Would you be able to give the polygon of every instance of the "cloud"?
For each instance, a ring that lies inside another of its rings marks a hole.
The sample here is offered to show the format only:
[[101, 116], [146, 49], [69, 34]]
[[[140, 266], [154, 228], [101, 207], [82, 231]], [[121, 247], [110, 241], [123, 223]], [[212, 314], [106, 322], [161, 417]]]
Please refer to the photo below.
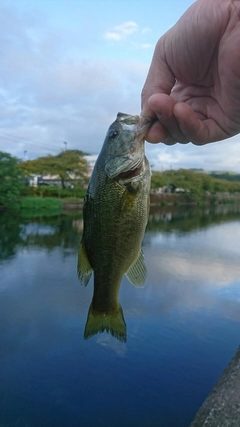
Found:
[[128, 36], [138, 31], [138, 27], [137, 23], [132, 21], [129, 21], [122, 24], [116, 26], [109, 30], [104, 34], [104, 38], [108, 40], [110, 40], [119, 41], [124, 39]]
[[32, 158], [49, 153], [55, 154], [62, 149], [63, 141], [67, 141], [69, 149], [77, 148], [90, 153], [98, 153], [100, 149], [107, 130], [111, 123], [115, 118], [118, 111], [126, 112], [135, 114], [140, 112], [140, 89], [147, 71], [146, 67], [135, 62], [130, 62], [110, 60], [104, 61], [99, 60], [87, 61], [76, 59], [70, 63], [58, 61], [57, 63], [47, 62], [41, 67], [41, 73], [37, 73], [31, 78], [18, 81], [16, 71], [16, 77], [19, 87], [16, 92], [9, 81], [9, 88], [0, 94], [0, 150], [5, 151], [7, 146], [9, 153], [21, 157], [26, 150], [28, 158]]
[[196, 146], [191, 143], [187, 144], [182, 144], [178, 143], [173, 146], [169, 146], [162, 144], [147, 144], [147, 151], [150, 162], [155, 170], [164, 170], [172, 168], [174, 169], [183, 168], [201, 168], [208, 171], [217, 170], [230, 170], [238, 172], [240, 167], [240, 135], [237, 135], [226, 140], [202, 146]]
[[[102, 26], [98, 31], [86, 33], [86, 27], [76, 29], [66, 28], [60, 24], [56, 26], [45, 12], [39, 13], [29, 8], [20, 13], [18, 8], [0, 7], [0, 25], [2, 29], [0, 36], [1, 66], [0, 81], [0, 151], [6, 151], [13, 155], [22, 158], [26, 150], [29, 159], [48, 154], [56, 154], [63, 148], [63, 141], [67, 141], [69, 148], [95, 153], [99, 152], [107, 130], [119, 111], [135, 114], [140, 113], [140, 95], [149, 67], [152, 46], [149, 37], [150, 29], [140, 27], [135, 21], [127, 21], [108, 30], [104, 38], [117, 43], [107, 43], [99, 36], [103, 33]], [[196, 147], [191, 144], [168, 147], [163, 144], [146, 144], [148, 156], [155, 169], [200, 167], [209, 170], [240, 170], [240, 137], [236, 136], [226, 141], [202, 147]], [[122, 49], [120, 40], [128, 40], [128, 45], [124, 44]]]
[[152, 50], [153, 46], [153, 45], [149, 43], [144, 43], [141, 45], [143, 49], [147, 49], [151, 48]]
[[[72, 34], [64, 33], [64, 42], [60, 29], [53, 30], [48, 21], [40, 23], [44, 26], [44, 31], [40, 31], [37, 21], [20, 18], [12, 9], [7, 12], [2, 11], [0, 21], [6, 24], [5, 32], [0, 37], [0, 50], [5, 53], [1, 65], [0, 88], [0, 149], [21, 158], [26, 155], [29, 159], [50, 153], [55, 155], [63, 148], [63, 141], [67, 141], [70, 149], [77, 148], [90, 153], [99, 153], [107, 130], [119, 110], [135, 114], [140, 111], [140, 93], [147, 71], [147, 67], [136, 61], [129, 61], [98, 57], [94, 54], [89, 58], [81, 54], [82, 47], [78, 45], [77, 55], [73, 45]], [[130, 22], [116, 27], [119, 34], [126, 35], [135, 31], [137, 24]], [[68, 48], [68, 37], [70, 37], [71, 49]]]
[[144, 34], [152, 32], [152, 30], [148, 27], [144, 28], [143, 28], [141, 32]]

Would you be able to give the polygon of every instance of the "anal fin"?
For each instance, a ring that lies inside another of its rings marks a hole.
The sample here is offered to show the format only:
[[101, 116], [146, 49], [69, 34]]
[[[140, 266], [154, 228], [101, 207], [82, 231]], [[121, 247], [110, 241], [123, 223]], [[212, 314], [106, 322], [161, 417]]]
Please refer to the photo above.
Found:
[[88, 283], [92, 274], [92, 268], [89, 262], [86, 252], [85, 247], [83, 242], [82, 241], [79, 248], [78, 257], [78, 263], [77, 270], [79, 279], [84, 286], [86, 286]]
[[127, 271], [126, 273], [125, 273], [129, 281], [134, 285], [138, 287], [144, 287], [146, 283], [147, 275], [147, 271], [144, 259], [143, 251], [141, 249], [137, 258]]

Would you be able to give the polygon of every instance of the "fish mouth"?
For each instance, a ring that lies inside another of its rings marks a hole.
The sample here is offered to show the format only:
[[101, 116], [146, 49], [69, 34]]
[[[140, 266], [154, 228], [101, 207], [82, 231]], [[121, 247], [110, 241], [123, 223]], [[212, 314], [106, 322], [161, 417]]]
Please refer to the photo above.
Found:
[[116, 177], [116, 179], [121, 180], [128, 180], [133, 178], [139, 175], [141, 175], [140, 174], [142, 170], [143, 162], [141, 161], [139, 162], [130, 168], [126, 169], [119, 173]]
[[138, 124], [139, 120], [139, 116], [137, 115], [132, 115], [124, 113], [119, 112], [117, 115], [117, 119], [116, 119], [118, 122], [122, 122], [129, 125], [134, 125]]
[[130, 130], [134, 131], [138, 138], [143, 138], [146, 133], [153, 122], [153, 119], [149, 117], [140, 115], [135, 115], [135, 116], [128, 114], [122, 113], [118, 113], [117, 116], [117, 122], [118, 122], [122, 125], [123, 129]]
[[117, 179], [123, 180], [127, 180], [139, 175], [140, 174], [142, 169], [142, 164], [141, 166], [134, 168], [132, 168], [126, 171], [120, 173], [117, 177]]

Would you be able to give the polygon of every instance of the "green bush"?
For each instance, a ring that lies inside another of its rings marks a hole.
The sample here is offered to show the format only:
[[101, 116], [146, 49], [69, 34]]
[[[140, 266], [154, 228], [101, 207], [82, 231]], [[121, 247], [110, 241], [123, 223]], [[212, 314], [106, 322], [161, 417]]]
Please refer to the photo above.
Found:
[[46, 197], [57, 198], [66, 198], [83, 199], [85, 195], [86, 191], [85, 189], [81, 188], [66, 189], [62, 189], [58, 187], [42, 186], [38, 187], [26, 187], [21, 193], [21, 195], [26, 197], [29, 196], [34, 196], [46, 198]]
[[50, 198], [30, 197], [22, 197], [20, 201], [21, 210], [23, 211], [27, 211], [33, 213], [39, 213], [37, 214], [42, 215], [47, 212], [52, 214], [56, 214], [61, 213], [62, 208], [62, 204], [60, 200], [55, 198]]
[[[180, 169], [178, 170], [169, 170], [161, 172], [153, 171], [151, 181], [151, 188], [155, 189], [171, 185], [182, 188], [191, 192], [197, 200], [200, 200], [207, 192], [212, 194], [215, 192], [227, 192], [229, 193], [240, 192], [240, 183], [238, 178], [240, 175], [236, 175], [237, 177], [237, 181], [231, 181], [217, 178], [218, 175], [211, 176], [210, 174], [206, 173], [193, 171], [193, 170]], [[223, 177], [225, 176], [223, 173]]]
[[18, 202], [19, 198], [22, 188], [24, 188], [25, 180], [23, 173], [18, 167], [19, 160], [7, 153], [0, 151], [0, 207], [9, 209]]

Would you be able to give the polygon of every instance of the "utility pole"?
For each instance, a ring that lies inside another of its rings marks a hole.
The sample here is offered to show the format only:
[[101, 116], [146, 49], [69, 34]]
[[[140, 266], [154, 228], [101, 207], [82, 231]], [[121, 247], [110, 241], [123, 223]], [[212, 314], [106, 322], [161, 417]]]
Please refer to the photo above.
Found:
[[65, 152], [67, 149], [67, 142], [64, 141], [63, 143], [65, 144]]

